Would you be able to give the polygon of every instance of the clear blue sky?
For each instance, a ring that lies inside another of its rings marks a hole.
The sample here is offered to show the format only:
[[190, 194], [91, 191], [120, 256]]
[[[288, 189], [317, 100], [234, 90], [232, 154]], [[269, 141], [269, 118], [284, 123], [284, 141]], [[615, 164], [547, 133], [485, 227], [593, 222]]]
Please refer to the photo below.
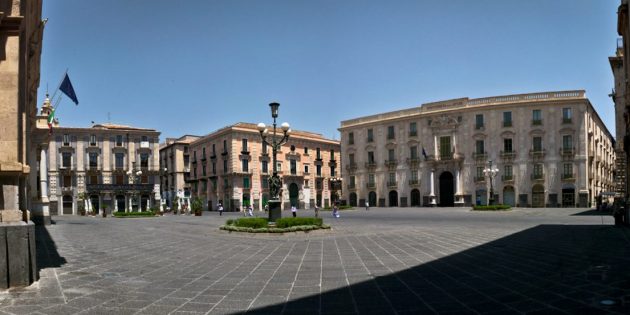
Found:
[[423, 103], [461, 97], [477, 97], [567, 89], [584, 89], [610, 131], [614, 133], [613, 103], [608, 96], [614, 84], [608, 60], [616, 48], [616, 9], [620, 1], [612, 0], [383, 1], [328, 0], [324, 1], [289, 0], [285, 1], [201, 0], [174, 1], [170, 0], [44, 0], [43, 17], [49, 18], [44, 37], [39, 104], [43, 99], [47, 82], [52, 93], [67, 67], [80, 103], [77, 108], [65, 97], [56, 114], [63, 126], [88, 127], [92, 121], [106, 122], [110, 112], [111, 122], [159, 129], [163, 138], [191, 134], [202, 135], [235, 122], [271, 122], [268, 102], [280, 102], [280, 122], [288, 121], [294, 129], [313, 131], [338, 139], [340, 120], [417, 106]]

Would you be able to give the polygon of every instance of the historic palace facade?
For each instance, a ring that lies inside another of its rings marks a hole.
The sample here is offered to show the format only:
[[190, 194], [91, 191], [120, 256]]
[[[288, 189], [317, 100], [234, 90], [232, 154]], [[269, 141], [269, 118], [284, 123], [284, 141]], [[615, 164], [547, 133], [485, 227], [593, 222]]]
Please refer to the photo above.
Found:
[[[216, 210], [217, 204], [221, 203], [226, 211], [242, 210], [245, 205], [252, 205], [254, 209], [262, 210], [269, 199], [268, 177], [273, 173], [271, 147], [263, 146], [260, 134], [255, 124], [245, 123], [237, 123], [218, 130], [190, 143], [191, 165], [190, 179], [193, 197], [202, 198], [206, 209]], [[292, 205], [302, 209], [311, 207], [316, 203], [321, 206], [327, 206], [338, 197], [340, 190], [338, 183], [340, 159], [340, 146], [338, 141], [327, 139], [319, 134], [301, 131], [292, 131], [288, 141], [277, 154], [277, 163], [279, 174], [283, 181], [282, 192], [283, 208], [288, 208]]]
[[160, 155], [160, 167], [163, 175], [161, 177], [162, 198], [167, 207], [172, 207], [174, 199], [176, 200], [181, 210], [182, 205], [187, 205], [190, 210], [190, 198], [191, 194], [189, 181], [190, 173], [190, 155], [189, 144], [201, 137], [190, 135], [185, 135], [179, 138], [167, 138], [165, 142], [160, 145], [159, 153]]
[[[512, 95], [473, 99], [464, 98], [424, 104], [418, 107], [342, 121], [340, 126], [344, 169], [344, 186], [343, 197], [352, 205], [364, 205], [365, 201], [377, 206], [442, 206], [486, 204], [493, 189], [496, 202], [523, 207], [586, 207], [594, 203], [596, 197], [600, 192], [613, 190], [614, 140], [582, 90]], [[497, 169], [496, 176], [490, 177], [487, 169]]]
[[[48, 168], [43, 172], [48, 174], [50, 212], [54, 215], [78, 214], [81, 209], [98, 213], [106, 207], [108, 212], [117, 211], [145, 211], [152, 207], [160, 207], [161, 203], [160, 191], [159, 148], [159, 131], [112, 124], [96, 124], [89, 128], [54, 127], [52, 136], [48, 136], [43, 158], [48, 160], [39, 164]], [[50, 101], [46, 99], [40, 115], [40, 120], [45, 120], [50, 109]]]

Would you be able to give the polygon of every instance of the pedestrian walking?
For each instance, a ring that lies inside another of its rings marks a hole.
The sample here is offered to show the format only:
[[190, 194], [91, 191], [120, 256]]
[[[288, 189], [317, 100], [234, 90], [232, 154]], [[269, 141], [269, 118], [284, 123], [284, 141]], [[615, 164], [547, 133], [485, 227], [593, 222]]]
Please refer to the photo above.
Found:
[[219, 203], [218, 206], [218, 210], [220, 214], [221, 217], [223, 212], [223, 207], [221, 203]]
[[369, 202], [367, 201], [366, 200], [365, 205], [366, 210], [369, 210]]
[[297, 215], [297, 210], [294, 204], [293, 206], [292, 204], [291, 208], [292, 216], [295, 218]]
[[315, 213], [315, 217], [318, 218], [319, 214], [319, 208], [317, 204], [316, 203], [314, 209]]
[[268, 204], [267, 203], [264, 207], [264, 211], [267, 212], [268, 212], [269, 208]]
[[340, 216], [338, 212], [339, 212], [339, 210], [336, 204], [334, 204], [333, 207], [333, 217], [335, 218], [339, 218]]
[[253, 217], [253, 209], [251, 205], [250, 205], [247, 210], [248, 211], [248, 215], [251, 217]]

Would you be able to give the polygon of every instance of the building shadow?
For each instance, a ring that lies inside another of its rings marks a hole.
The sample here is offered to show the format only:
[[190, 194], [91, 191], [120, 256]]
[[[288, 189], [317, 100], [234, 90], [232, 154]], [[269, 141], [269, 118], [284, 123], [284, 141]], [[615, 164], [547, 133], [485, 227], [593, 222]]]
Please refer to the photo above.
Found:
[[38, 225], [35, 227], [36, 239], [36, 248], [37, 270], [38, 274], [42, 269], [54, 267], [59, 267], [68, 262], [65, 258], [60, 256], [59, 252], [57, 251], [57, 247], [54, 241], [47, 230], [46, 226], [42, 225]]
[[591, 209], [581, 212], [572, 214], [572, 216], [612, 216], [612, 211], [608, 210], [601, 210]]
[[[249, 310], [247, 314], [528, 314], [630, 314], [630, 236], [628, 231], [608, 225], [541, 225], [438, 259], [398, 272], [382, 276], [372, 277], [368, 280], [322, 293], [289, 300], [287, 302]], [[390, 249], [400, 256], [415, 249], [416, 256], [427, 243], [419, 242]], [[452, 242], [444, 239], [444, 244]]]

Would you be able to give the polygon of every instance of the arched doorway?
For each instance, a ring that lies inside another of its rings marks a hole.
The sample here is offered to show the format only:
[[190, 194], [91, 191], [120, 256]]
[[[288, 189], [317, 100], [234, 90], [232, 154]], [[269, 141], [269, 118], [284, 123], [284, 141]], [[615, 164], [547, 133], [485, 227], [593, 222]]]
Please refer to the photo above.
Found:
[[91, 195], [90, 198], [91, 207], [95, 214], [98, 214], [100, 209], [100, 205], [99, 196], [97, 195]]
[[117, 211], [121, 212], [125, 212], [126, 207], [125, 200], [125, 196], [123, 195], [116, 195], [116, 199]]
[[511, 186], [505, 186], [503, 190], [503, 204], [509, 205], [513, 207], [515, 206], [515, 192], [513, 187]]
[[373, 207], [377, 206], [377, 196], [375, 192], [374, 191], [370, 191], [368, 195], [368, 199], [369, 205]]
[[573, 185], [567, 185], [562, 187], [562, 207], [574, 207], [576, 206], [575, 197], [575, 189]]
[[72, 210], [73, 206], [73, 197], [69, 195], [64, 195], [62, 200], [63, 204], [63, 214], [73, 214]]
[[140, 207], [141, 211], [145, 211], [149, 210], [149, 195], [142, 195], [141, 198]]
[[540, 184], [537, 184], [532, 187], [532, 207], [544, 207], [544, 186]]
[[390, 191], [388, 195], [389, 199], [389, 206], [392, 207], [397, 207], [398, 205], [398, 196], [397, 191], [393, 190], [394, 191]]
[[454, 182], [452, 173], [445, 171], [440, 175], [439, 180], [439, 191], [440, 189], [439, 195], [440, 207], [447, 207], [454, 206]]
[[349, 194], [349, 200], [350, 206], [355, 207], [357, 206], [357, 194], [353, 192]]
[[410, 195], [410, 204], [412, 207], [415, 206], [420, 206], [420, 193], [418, 189], [412, 189]]
[[291, 205], [299, 208], [299, 189], [297, 184], [295, 183], [291, 183], [289, 186], [289, 195], [290, 203]]

